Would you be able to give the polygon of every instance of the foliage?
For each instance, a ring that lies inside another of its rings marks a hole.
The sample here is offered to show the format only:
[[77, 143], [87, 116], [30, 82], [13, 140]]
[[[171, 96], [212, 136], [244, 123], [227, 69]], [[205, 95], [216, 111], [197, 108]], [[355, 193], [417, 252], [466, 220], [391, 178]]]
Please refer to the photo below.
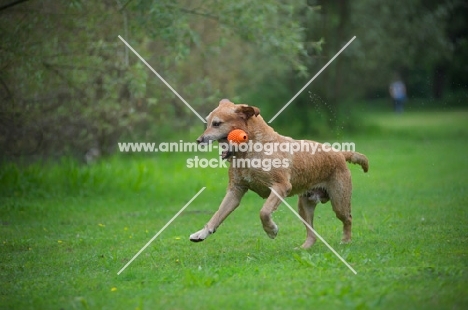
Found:
[[466, 97], [468, 32], [465, 18], [468, 7], [461, 0], [427, 1], [324, 1], [320, 0], [256, 1], [169, 1], [106, 0], [95, 3], [77, 0], [48, 2], [31, 0], [0, 11], [0, 34], [2, 38], [0, 53], [0, 157], [80, 155], [95, 149], [105, 153], [112, 153], [120, 139], [161, 141], [171, 132], [186, 132], [201, 122], [118, 38], [119, 34], [204, 117], [222, 97], [259, 106], [266, 119], [273, 117], [354, 35], [357, 39], [327, 68], [314, 81], [275, 121], [275, 126], [287, 127], [302, 135], [321, 135], [327, 132], [343, 132], [353, 129], [361, 111], [348, 103], [365, 98], [388, 98], [388, 83], [398, 73], [405, 80], [410, 98], [443, 99], [458, 106], [467, 104], [456, 99]]
[[[348, 42], [355, 36], [357, 37], [340, 56], [336, 58], [290, 106], [275, 121], [275, 126], [290, 126], [304, 135], [320, 134], [326, 131], [352, 130], [355, 123], [360, 121], [355, 116], [361, 112], [358, 106], [349, 104], [364, 99], [388, 98], [389, 103], [388, 84], [399, 74], [407, 86], [409, 101], [420, 98], [430, 99], [434, 98], [451, 103], [449, 92], [456, 90], [461, 93], [467, 94], [465, 79], [467, 72], [466, 42], [468, 37], [465, 14], [467, 7], [463, 1], [422, 1], [418, 0], [404, 1], [343, 1], [308, 1], [309, 11], [298, 16], [305, 30], [305, 39], [312, 42], [322, 42], [320, 50], [308, 48], [308, 57], [304, 59], [310, 76], [299, 76], [298, 71], [292, 70], [290, 74], [277, 77], [273, 84], [269, 79], [260, 84], [251, 94], [252, 101], [257, 101], [263, 96], [268, 104], [266, 111], [273, 116], [287, 102]], [[309, 18], [312, 11], [314, 18]]]
[[[381, 1], [367, 1], [353, 2], [353, 13], [350, 22], [359, 39], [353, 55], [359, 65], [350, 67], [360, 77], [359, 82], [365, 84], [368, 89], [386, 88], [382, 86], [389, 84], [395, 75], [401, 75], [409, 85], [409, 96], [414, 97], [427, 97], [431, 96], [432, 87], [436, 87], [432, 75], [438, 64], [449, 61], [453, 55], [454, 46], [446, 32], [452, 13], [463, 4], [458, 1], [439, 1], [425, 2], [417, 0], [411, 1], [395, 1], [391, 2]], [[417, 79], [425, 79], [418, 83]]]
[[[57, 1], [44, 6], [42, 1], [29, 1], [1, 12], [0, 26], [3, 46], [0, 52], [0, 76], [2, 96], [0, 138], [2, 155], [46, 154], [51, 155], [67, 152], [84, 152], [93, 146], [109, 153], [123, 134], [148, 139], [158, 139], [158, 128], [168, 126], [173, 130], [182, 130], [198, 120], [191, 113], [118, 38], [119, 34], [197, 109], [203, 114], [222, 96], [234, 95], [233, 90], [250, 82], [239, 77], [252, 75], [253, 80], [262, 78], [267, 72], [251, 66], [258, 59], [274, 50], [284, 60], [275, 68], [300, 67], [299, 55], [303, 52], [302, 31], [290, 16], [301, 7], [300, 2], [293, 0], [278, 4], [273, 1], [243, 1], [229, 2], [207, 1], [107, 1], [96, 3], [77, 1]], [[251, 60], [243, 62], [246, 53]], [[177, 123], [171, 120], [177, 116]]]

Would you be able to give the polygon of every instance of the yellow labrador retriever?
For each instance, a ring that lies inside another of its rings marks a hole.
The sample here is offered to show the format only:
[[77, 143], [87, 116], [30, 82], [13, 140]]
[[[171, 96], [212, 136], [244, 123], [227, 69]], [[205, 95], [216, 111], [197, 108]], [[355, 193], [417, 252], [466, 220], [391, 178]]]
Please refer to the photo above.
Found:
[[[233, 103], [224, 98], [207, 117], [207, 127], [203, 134], [197, 139], [197, 143], [210, 143], [214, 141], [226, 144], [228, 134], [234, 129], [241, 129], [248, 133], [249, 144], [257, 147], [246, 149], [236, 148], [226, 149], [221, 153], [222, 157], [230, 162], [228, 190], [218, 210], [204, 227], [190, 236], [190, 240], [194, 242], [202, 241], [215, 231], [226, 218], [239, 204], [244, 194], [250, 189], [266, 200], [260, 212], [260, 217], [264, 230], [270, 238], [275, 238], [279, 229], [272, 219], [272, 214], [278, 207], [282, 200], [269, 189], [273, 188], [281, 197], [299, 195], [298, 207], [300, 216], [312, 227], [315, 207], [320, 202], [324, 203], [330, 200], [337, 217], [343, 224], [343, 243], [351, 241], [351, 197], [352, 187], [350, 171], [345, 161], [361, 165], [365, 173], [368, 171], [368, 159], [362, 153], [334, 151], [317, 142], [305, 140], [296, 140], [279, 134], [263, 120], [257, 107]], [[316, 242], [316, 236], [306, 225], [307, 237], [301, 248], [309, 248]], [[264, 151], [259, 151], [263, 145]]]

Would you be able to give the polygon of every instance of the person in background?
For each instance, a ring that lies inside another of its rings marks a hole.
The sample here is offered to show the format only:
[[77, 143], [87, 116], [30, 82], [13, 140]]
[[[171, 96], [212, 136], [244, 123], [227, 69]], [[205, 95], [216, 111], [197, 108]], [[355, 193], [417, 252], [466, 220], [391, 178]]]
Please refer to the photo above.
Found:
[[401, 80], [399, 77], [396, 77], [389, 87], [389, 92], [393, 100], [394, 106], [394, 111], [397, 113], [402, 113], [403, 111], [403, 106], [406, 99], [406, 89], [405, 85]]

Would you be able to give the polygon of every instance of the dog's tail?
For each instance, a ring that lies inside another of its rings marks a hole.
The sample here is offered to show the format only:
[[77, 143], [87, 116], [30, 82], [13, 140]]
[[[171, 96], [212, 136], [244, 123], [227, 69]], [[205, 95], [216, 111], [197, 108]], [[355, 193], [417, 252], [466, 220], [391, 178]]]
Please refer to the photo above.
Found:
[[341, 153], [344, 155], [347, 162], [355, 164], [359, 164], [362, 168], [364, 172], [367, 172], [369, 168], [369, 165], [368, 160], [366, 156], [360, 153], [357, 152], [345, 151]]

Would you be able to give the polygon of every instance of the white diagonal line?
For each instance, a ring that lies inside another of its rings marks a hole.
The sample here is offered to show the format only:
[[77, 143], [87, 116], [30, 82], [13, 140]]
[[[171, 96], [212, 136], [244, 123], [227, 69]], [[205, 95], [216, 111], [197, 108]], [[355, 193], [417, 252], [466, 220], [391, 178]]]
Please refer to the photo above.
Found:
[[356, 37], [355, 35], [335, 56], [313, 77], [296, 95], [291, 98], [289, 102], [285, 104], [281, 110], [273, 117], [267, 122], [270, 123], [285, 109], [286, 109], [293, 100], [302, 93], [303, 90], [309, 86], [316, 77], [322, 73], [322, 72], [330, 63], [334, 61], [337, 56], [345, 49], [349, 46]]
[[270, 187], [271, 191], [292, 211], [308, 228], [312, 230], [315, 235], [336, 255], [354, 274], [357, 274], [357, 272], [339, 255], [322, 237], [301, 217], [272, 187]]
[[173, 217], [169, 222], [167, 222], [165, 226], [159, 231], [157, 233], [150, 241], [148, 241], [146, 245], [128, 262], [127, 263], [117, 274], [118, 276], [122, 272], [140, 255], [157, 237], [175, 220], [201, 193], [202, 191], [206, 189], [206, 187], [203, 187], [183, 208], [176, 214]]
[[158, 74], [145, 60], [119, 35], [118, 38], [136, 55], [153, 73], [171, 90], [188, 108], [202, 120], [202, 122], [206, 123], [206, 120], [197, 113], [185, 100], [185, 99], [180, 96], [171, 86], [171, 85], [164, 80], [161, 75]]

